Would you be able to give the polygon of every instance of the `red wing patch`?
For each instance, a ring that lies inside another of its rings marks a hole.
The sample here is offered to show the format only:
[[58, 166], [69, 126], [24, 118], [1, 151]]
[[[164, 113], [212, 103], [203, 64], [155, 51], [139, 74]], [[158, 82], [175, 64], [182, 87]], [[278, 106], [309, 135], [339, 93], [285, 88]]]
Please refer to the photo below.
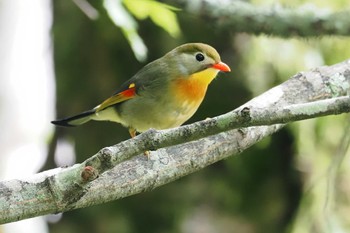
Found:
[[134, 83], [129, 84], [129, 88], [121, 92], [114, 95], [107, 99], [103, 102], [96, 108], [96, 112], [98, 112], [111, 106], [122, 102], [132, 98], [135, 97], [136, 93], [136, 88]]

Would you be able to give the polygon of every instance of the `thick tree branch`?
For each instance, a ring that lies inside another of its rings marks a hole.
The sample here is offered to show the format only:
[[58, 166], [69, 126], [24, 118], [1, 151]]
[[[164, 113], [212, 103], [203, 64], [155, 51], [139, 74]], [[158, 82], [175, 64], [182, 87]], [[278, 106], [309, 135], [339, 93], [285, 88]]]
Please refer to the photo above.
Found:
[[[263, 138], [275, 132], [284, 125], [276, 124], [331, 114], [337, 114], [349, 111], [350, 75], [350, 62], [346, 61], [329, 67], [322, 67], [295, 75], [291, 79], [255, 98], [239, 108], [226, 114], [210, 119], [173, 129], [159, 131], [151, 130], [134, 138], [104, 149], [82, 163], [68, 168], [59, 168], [38, 174], [27, 180], [16, 180], [0, 182], [0, 223], [4, 223], [41, 215], [66, 211], [114, 200], [145, 191], [150, 190], [198, 170], [215, 162], [242, 151]], [[142, 153], [147, 150], [157, 150], [151, 152], [149, 161]]]
[[268, 7], [256, 6], [244, 1], [231, 1], [201, 0], [191, 1], [177, 0], [187, 11], [201, 16], [209, 22], [219, 25], [220, 30], [227, 30], [235, 32], [245, 32], [258, 35], [263, 34], [285, 37], [297, 36], [304, 37], [317, 37], [323, 35], [350, 35], [350, 22], [349, 11], [333, 12], [327, 9], [320, 9], [315, 6], [306, 6], [294, 9], [283, 7], [279, 5], [275, 5]]

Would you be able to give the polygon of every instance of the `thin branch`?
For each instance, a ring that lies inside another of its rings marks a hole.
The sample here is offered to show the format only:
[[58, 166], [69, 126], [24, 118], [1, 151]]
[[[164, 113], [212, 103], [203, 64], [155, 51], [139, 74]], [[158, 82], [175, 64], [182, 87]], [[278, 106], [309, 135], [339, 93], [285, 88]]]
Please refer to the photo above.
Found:
[[318, 37], [322, 35], [350, 35], [350, 11], [346, 10], [338, 12], [333, 12], [329, 9], [321, 9], [309, 4], [295, 9], [283, 7], [277, 4], [270, 6], [257, 6], [245, 1], [228, 1], [206, 0], [191, 1], [177, 0], [189, 13], [199, 15], [207, 21], [216, 24], [220, 30], [227, 30], [235, 32], [245, 32], [258, 35], [263, 34], [285, 37], [297, 36], [304, 37]]
[[[289, 105], [281, 108], [276, 108], [264, 109], [262, 108], [250, 109], [246, 107], [241, 110], [241, 115], [244, 115], [244, 118], [249, 119], [245, 122], [241, 122], [237, 121], [237, 125], [242, 126], [254, 126], [267, 125], [287, 123], [297, 121], [319, 117], [330, 115], [335, 115], [350, 112], [350, 96], [341, 96], [343, 97], [338, 97], [306, 103]], [[233, 113], [237, 111], [231, 112]]]
[[[41, 215], [66, 211], [114, 200], [145, 191], [150, 190], [198, 170], [215, 162], [242, 151], [267, 136], [279, 130], [283, 125], [275, 123], [284, 123], [329, 114], [337, 114], [349, 111], [350, 75], [350, 62], [346, 61], [329, 67], [321, 67], [310, 71], [297, 74], [287, 81], [255, 98], [239, 108], [229, 113], [210, 119], [173, 129], [160, 131], [150, 130], [134, 138], [110, 147], [105, 148], [81, 164], [77, 164], [69, 168], [59, 168], [38, 174], [26, 180], [15, 180], [0, 182], [0, 223], [4, 223]], [[157, 150], [151, 152], [149, 161], [142, 153], [147, 150]], [[253, 125], [270, 125], [249, 127]]]
[[85, 15], [92, 20], [94, 20], [98, 19], [99, 16], [99, 12], [86, 0], [72, 0]]

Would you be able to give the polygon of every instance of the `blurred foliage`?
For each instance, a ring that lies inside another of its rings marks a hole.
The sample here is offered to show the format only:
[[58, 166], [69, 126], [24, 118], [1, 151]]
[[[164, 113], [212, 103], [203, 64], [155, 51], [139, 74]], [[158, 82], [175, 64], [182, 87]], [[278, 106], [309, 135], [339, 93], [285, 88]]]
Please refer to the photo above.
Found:
[[[50, 226], [51, 232], [97, 232], [101, 233], [118, 232], [126, 233], [143, 232], [238, 232], [242, 233], [277, 232], [345, 232], [350, 230], [349, 219], [350, 214], [349, 165], [349, 149], [338, 150], [347, 134], [349, 118], [345, 115], [316, 119], [292, 124], [239, 155], [217, 163], [196, 173], [155, 190], [106, 204], [64, 213], [62, 220]], [[57, 86], [57, 113], [59, 117], [71, 115], [93, 107], [112, 94], [114, 90], [147, 63], [161, 56], [178, 45], [188, 42], [202, 42], [210, 44], [218, 50], [222, 58], [232, 69], [231, 74], [222, 74], [210, 85], [206, 98], [198, 111], [189, 123], [227, 112], [242, 104], [257, 95], [284, 81], [297, 72], [321, 65], [339, 62], [350, 57], [349, 38], [290, 39], [286, 40], [263, 36], [255, 37], [244, 34], [232, 34], [221, 30], [214, 24], [183, 11], [172, 12], [179, 6], [170, 6], [155, 1], [147, 0], [137, 1], [125, 0], [123, 6], [137, 19], [131, 18], [139, 25], [134, 29], [149, 50], [147, 62], [141, 63], [136, 60], [130, 47], [130, 40], [126, 39], [124, 29], [116, 27], [102, 2], [89, 1], [101, 13], [97, 21], [91, 21], [70, 1], [54, 1], [54, 19], [53, 32]], [[108, 122], [92, 122], [80, 127], [67, 129], [57, 128], [57, 137], [64, 137], [74, 141], [78, 161], [82, 161], [102, 148], [129, 138], [127, 130], [120, 125]], [[341, 9], [340, 1], [326, 3], [314, 0], [313, 4], [334, 10]], [[307, 3], [303, 0], [295, 1], [286, 0], [281, 3], [292, 6]], [[268, 4], [272, 2], [259, 0], [254, 2], [258, 4]], [[164, 14], [160, 19], [158, 12]]]
[[[155, 24], [159, 26], [166, 31], [173, 37], [178, 37], [180, 34], [180, 30], [177, 19], [176, 14], [172, 12], [179, 9], [169, 5], [152, 0], [108, 0], [104, 0], [104, 6], [110, 17], [113, 22], [118, 26], [119, 26], [125, 37], [127, 38], [136, 57], [140, 61], [144, 61], [147, 57], [147, 48], [138, 33], [138, 23], [129, 13], [129, 12], [133, 14], [138, 20], [143, 20], [149, 17]], [[126, 11], [125, 6], [127, 9]]]
[[172, 11], [179, 10], [179, 9], [163, 3], [157, 2], [153, 0], [140, 0], [136, 1], [132, 0], [125, 0], [123, 2], [129, 11], [139, 20], [143, 20], [149, 17], [154, 23], [162, 28], [169, 33], [172, 37], [178, 37], [180, 34], [180, 30], [177, 19], [176, 14]]

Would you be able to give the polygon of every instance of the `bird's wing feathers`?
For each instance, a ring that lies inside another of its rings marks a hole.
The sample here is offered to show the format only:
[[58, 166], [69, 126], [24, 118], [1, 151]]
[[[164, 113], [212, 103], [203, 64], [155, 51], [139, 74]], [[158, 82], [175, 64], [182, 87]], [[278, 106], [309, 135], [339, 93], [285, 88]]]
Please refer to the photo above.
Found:
[[[163, 62], [159, 59], [150, 63], [144, 67], [136, 74], [129, 80], [124, 83], [119, 90], [116, 91], [111, 97], [107, 99], [95, 108], [97, 112], [119, 103], [121, 103], [125, 101], [133, 98], [138, 95], [142, 96], [146, 89], [147, 90], [157, 91], [157, 87], [166, 85], [166, 80], [164, 77], [170, 76], [167, 68], [163, 66]], [[153, 92], [148, 94], [154, 94]]]
[[122, 102], [135, 97], [136, 95], [136, 84], [133, 82], [129, 82], [131, 83], [124, 83], [129, 85], [123, 85], [124, 88], [122, 88], [112, 96], [107, 99], [99, 105], [96, 108], [96, 112], [98, 112], [107, 108], [111, 106]]

